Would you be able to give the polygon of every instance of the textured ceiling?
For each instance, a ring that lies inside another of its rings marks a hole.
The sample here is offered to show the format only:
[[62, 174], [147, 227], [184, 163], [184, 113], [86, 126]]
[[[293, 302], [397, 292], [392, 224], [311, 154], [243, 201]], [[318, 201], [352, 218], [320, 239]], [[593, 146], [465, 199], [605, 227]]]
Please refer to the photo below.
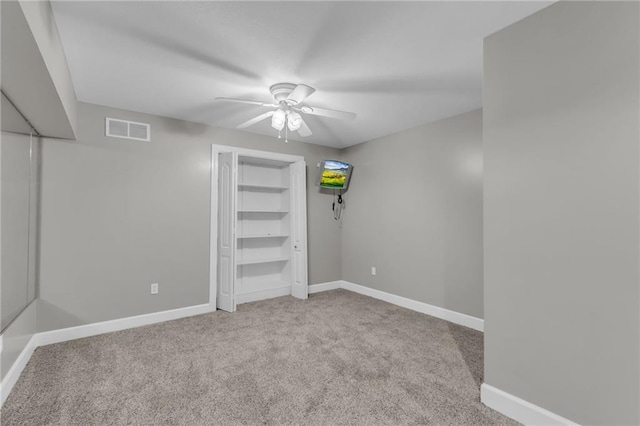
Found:
[[[246, 98], [272, 102], [268, 87], [277, 82], [305, 83], [318, 89], [306, 102], [310, 105], [355, 112], [358, 116], [356, 120], [348, 122], [327, 118], [304, 116], [314, 135], [304, 138], [290, 134], [290, 139], [336, 147], [345, 147], [481, 107], [482, 92], [482, 41], [484, 37], [549, 5], [550, 1], [520, 2], [509, 1], [475, 2], [165, 2], [140, 1], [118, 2], [79, 1], [53, 1], [53, 7], [78, 100], [98, 104], [231, 128], [267, 110], [263, 107], [213, 101], [217, 97]], [[278, 136], [267, 120], [244, 131]]]

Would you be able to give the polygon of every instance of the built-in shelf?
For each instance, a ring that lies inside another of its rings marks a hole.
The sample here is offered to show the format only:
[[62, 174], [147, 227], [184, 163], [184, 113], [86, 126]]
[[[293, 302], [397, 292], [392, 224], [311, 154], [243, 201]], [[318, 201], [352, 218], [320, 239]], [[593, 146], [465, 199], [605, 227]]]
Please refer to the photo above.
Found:
[[247, 265], [259, 264], [268, 263], [282, 262], [290, 260], [289, 259], [289, 258], [285, 256], [280, 256], [282, 257], [266, 258], [261, 259], [241, 260], [237, 260], [236, 263], [238, 266]]
[[282, 210], [238, 210], [239, 215], [240, 214], [245, 213], [269, 213], [280, 214], [284, 214], [288, 213], [288, 211]]
[[237, 292], [236, 295], [236, 303], [238, 304], [256, 301], [274, 297], [286, 296], [291, 294], [291, 283], [279, 280], [273, 281], [266, 280], [261, 282], [260, 289], [256, 289], [256, 287], [252, 286], [253, 290]]
[[257, 191], [281, 192], [287, 190], [289, 187], [281, 186], [270, 185], [256, 184], [248, 184], [241, 183], [237, 185], [240, 190]]
[[265, 234], [267, 235], [261, 234], [263, 235], [240, 235], [236, 237], [239, 239], [249, 239], [268, 238], [285, 238], [289, 237], [289, 235], [283, 234]]
[[[217, 187], [218, 219], [217, 259], [218, 305], [223, 309], [233, 311], [236, 304], [286, 295], [302, 298], [307, 297], [306, 218], [306, 190], [305, 179], [306, 169], [303, 157], [215, 146], [211, 161], [217, 161], [217, 182], [212, 175], [212, 190]], [[223, 236], [233, 236], [230, 242]], [[296, 246], [303, 251], [294, 250]], [[231, 292], [221, 291], [229, 288]]]
[[[266, 288], [270, 288], [270, 291], [275, 291], [287, 289], [290, 291], [291, 286], [290, 282], [279, 280], [267, 280], [262, 282]], [[254, 291], [244, 291], [236, 293], [236, 295], [249, 295], [261, 292], [259, 289], [258, 291], [252, 290]]]

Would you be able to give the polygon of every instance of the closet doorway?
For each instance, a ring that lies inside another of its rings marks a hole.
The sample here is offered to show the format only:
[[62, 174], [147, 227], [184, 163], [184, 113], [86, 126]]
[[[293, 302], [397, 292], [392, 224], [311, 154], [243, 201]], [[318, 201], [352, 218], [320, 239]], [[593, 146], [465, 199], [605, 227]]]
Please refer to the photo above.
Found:
[[211, 245], [211, 283], [210, 290], [216, 294], [216, 308], [234, 313], [237, 304], [288, 295], [303, 299], [308, 298], [307, 255], [306, 191], [306, 165], [303, 157], [217, 145], [212, 146]]

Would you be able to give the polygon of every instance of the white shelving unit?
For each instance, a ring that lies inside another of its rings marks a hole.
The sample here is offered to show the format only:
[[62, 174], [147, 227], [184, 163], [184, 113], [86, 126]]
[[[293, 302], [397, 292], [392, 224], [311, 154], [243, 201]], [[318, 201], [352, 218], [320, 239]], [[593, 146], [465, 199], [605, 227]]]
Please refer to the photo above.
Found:
[[281, 210], [239, 210], [238, 213], [265, 213], [284, 214], [289, 213], [289, 211]]
[[239, 189], [244, 190], [264, 191], [269, 192], [280, 192], [284, 191], [288, 189], [288, 187], [276, 185], [276, 186], [271, 185], [257, 184], [246, 184], [240, 183], [238, 185]]
[[236, 304], [289, 294], [302, 298], [307, 298], [306, 206], [305, 163], [300, 157], [214, 146], [213, 160], [216, 164], [217, 195], [217, 240], [216, 271], [218, 308], [234, 312]]

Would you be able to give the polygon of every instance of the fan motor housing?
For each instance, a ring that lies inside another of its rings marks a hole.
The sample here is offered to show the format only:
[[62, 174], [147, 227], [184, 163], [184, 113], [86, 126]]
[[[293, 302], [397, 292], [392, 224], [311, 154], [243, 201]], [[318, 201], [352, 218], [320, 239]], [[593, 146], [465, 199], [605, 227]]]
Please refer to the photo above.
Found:
[[292, 91], [295, 89], [296, 85], [291, 83], [279, 83], [271, 86], [270, 91], [272, 95], [277, 102], [285, 101]]

